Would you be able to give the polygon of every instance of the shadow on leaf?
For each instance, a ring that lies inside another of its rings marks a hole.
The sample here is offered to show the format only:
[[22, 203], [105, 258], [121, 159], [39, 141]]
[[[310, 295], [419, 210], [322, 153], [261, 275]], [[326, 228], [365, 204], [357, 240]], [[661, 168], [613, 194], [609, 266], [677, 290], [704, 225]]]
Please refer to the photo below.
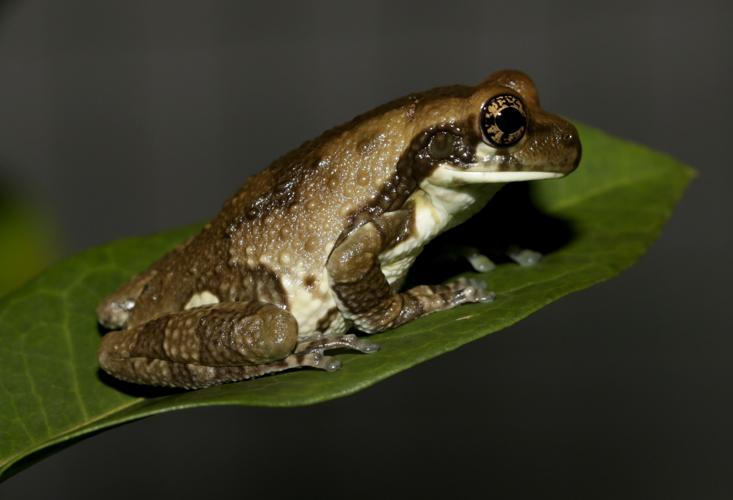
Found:
[[155, 398], [169, 396], [189, 391], [183, 389], [160, 387], [136, 384], [122, 381], [111, 376], [99, 368], [97, 372], [98, 379], [103, 383], [131, 397], [140, 398]]
[[470, 264], [455, 250], [459, 248], [472, 247], [498, 264], [512, 261], [508, 256], [509, 250], [514, 247], [533, 250], [545, 255], [555, 252], [571, 242], [577, 236], [570, 221], [548, 215], [540, 210], [532, 200], [530, 183], [511, 183], [502, 188], [487, 205], [483, 210], [464, 223], [439, 236], [429, 244], [411, 269], [407, 279], [406, 287], [429, 283], [438, 283], [472, 270]]

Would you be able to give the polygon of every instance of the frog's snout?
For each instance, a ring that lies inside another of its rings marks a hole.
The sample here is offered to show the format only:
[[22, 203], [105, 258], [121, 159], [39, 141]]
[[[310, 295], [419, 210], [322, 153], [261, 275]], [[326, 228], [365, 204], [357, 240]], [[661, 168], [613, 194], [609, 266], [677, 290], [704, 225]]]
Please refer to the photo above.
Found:
[[582, 155], [582, 146], [577, 128], [571, 122], [565, 122], [563, 129], [560, 136], [563, 149], [567, 151], [568, 156], [567, 161], [567, 173], [574, 171], [579, 165]]
[[568, 121], [557, 117], [552, 117], [554, 118], [549, 137], [551, 137], [547, 150], [544, 154], [550, 161], [546, 163], [552, 166], [551, 170], [559, 173], [563, 175], [567, 175], [576, 169], [580, 162], [582, 154], [582, 148], [578, 131], [576, 127]]

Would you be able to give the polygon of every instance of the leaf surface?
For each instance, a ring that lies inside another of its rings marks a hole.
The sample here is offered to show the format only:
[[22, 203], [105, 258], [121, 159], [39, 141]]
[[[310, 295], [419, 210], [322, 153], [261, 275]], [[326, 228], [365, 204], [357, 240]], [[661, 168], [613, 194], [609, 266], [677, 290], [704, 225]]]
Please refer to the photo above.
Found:
[[0, 478], [4, 478], [62, 444], [108, 427], [157, 413], [196, 406], [233, 404], [237, 405], [283, 407], [317, 403], [353, 393], [415, 365], [508, 326], [558, 298], [614, 276], [637, 260], [655, 239], [694, 172], [669, 157], [610, 136], [586, 126], [579, 126], [585, 155], [579, 170], [563, 180], [536, 183], [523, 190], [526, 200], [543, 218], [538, 219], [537, 234], [551, 234], [546, 228], [563, 227], [567, 235], [535, 266], [524, 268], [508, 262], [481, 276], [498, 295], [495, 303], [467, 305], [419, 319], [404, 326], [373, 337], [383, 347], [376, 355], [342, 354], [343, 368], [334, 373], [306, 370], [288, 372], [244, 382], [185, 392], [162, 391], [118, 383], [100, 374], [95, 357], [100, 338], [94, 310], [100, 299], [197, 229], [190, 227], [148, 237], [127, 239], [89, 250], [58, 264], [0, 302]]
[[56, 247], [49, 226], [36, 211], [13, 196], [7, 195], [0, 185], [0, 297], [21, 285], [51, 262]]

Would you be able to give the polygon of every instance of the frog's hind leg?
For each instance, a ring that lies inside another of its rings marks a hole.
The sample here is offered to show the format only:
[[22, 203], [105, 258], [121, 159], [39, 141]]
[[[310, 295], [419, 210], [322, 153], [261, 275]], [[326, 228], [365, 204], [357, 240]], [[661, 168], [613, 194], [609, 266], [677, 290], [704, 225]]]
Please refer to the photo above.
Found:
[[[330, 345], [298, 344], [298, 327], [295, 318], [288, 312], [276, 306], [257, 302], [241, 303], [237, 302], [211, 305], [170, 314], [124, 330], [109, 332], [103, 339], [98, 356], [101, 367], [116, 378], [136, 383], [185, 388], [199, 388], [221, 383], [247, 379], [275, 372], [306, 366], [332, 371], [340, 366], [335, 359], [324, 355], [324, 350], [336, 348]], [[362, 345], [351, 341], [345, 341], [352, 344], [357, 348]]]

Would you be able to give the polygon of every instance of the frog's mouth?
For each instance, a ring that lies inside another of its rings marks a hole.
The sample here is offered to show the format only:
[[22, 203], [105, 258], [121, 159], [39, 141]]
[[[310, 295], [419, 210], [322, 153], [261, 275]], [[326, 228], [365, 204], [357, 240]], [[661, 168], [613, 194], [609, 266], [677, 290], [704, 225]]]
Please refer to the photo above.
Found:
[[500, 171], [496, 169], [496, 164], [491, 164], [487, 165], [482, 163], [471, 164], [463, 168], [444, 163], [437, 168], [430, 177], [432, 182], [443, 185], [450, 186], [473, 184], [503, 183], [550, 179], [555, 179], [563, 176], [566, 174], [556, 171], [529, 171], [514, 170]]
[[550, 179], [562, 177], [564, 174], [558, 172], [538, 171], [501, 171], [482, 169], [480, 164], [474, 168], [470, 168], [466, 170], [457, 169], [453, 169], [459, 177], [470, 183], [491, 183], [495, 182], [500, 183]]

